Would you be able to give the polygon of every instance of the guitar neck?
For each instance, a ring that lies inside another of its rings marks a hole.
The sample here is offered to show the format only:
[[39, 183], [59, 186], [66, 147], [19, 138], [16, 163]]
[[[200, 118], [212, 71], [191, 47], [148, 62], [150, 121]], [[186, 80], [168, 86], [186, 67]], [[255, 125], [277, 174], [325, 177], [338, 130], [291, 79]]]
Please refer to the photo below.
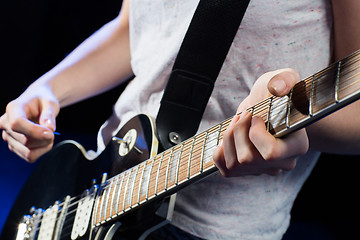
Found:
[[268, 131], [277, 137], [281, 137], [306, 126], [359, 99], [360, 83], [360, 71], [359, 66], [360, 56], [360, 52], [358, 51], [351, 55], [331, 65], [327, 68], [315, 74], [296, 84], [287, 96], [279, 98], [273, 96], [247, 110], [254, 114], [262, 117], [266, 124]]
[[98, 225], [110, 217], [120, 215], [131, 210], [140, 205], [151, 200], [175, 191], [217, 170], [212, 160], [212, 153], [221, 138], [223, 130], [220, 128], [227, 123], [223, 123], [184, 142], [146, 161], [108, 180], [103, 192], [97, 199], [95, 205], [95, 213], [93, 216], [93, 221], [94, 225]]
[[[212, 154], [232, 119], [228, 119], [209, 129], [118, 175], [108, 180], [103, 188], [102, 193], [96, 198], [92, 222], [93, 226], [97, 226], [112, 218], [123, 214], [149, 201], [171, 193], [212, 173], [217, 170], [212, 159]], [[269, 132], [277, 137], [281, 137], [308, 125], [321, 118], [358, 99], [360, 95], [359, 69], [360, 53], [356, 52], [344, 59], [333, 64], [327, 68], [298, 83], [287, 96], [281, 97], [272, 96], [246, 110], [254, 116], [260, 116], [264, 121]]]

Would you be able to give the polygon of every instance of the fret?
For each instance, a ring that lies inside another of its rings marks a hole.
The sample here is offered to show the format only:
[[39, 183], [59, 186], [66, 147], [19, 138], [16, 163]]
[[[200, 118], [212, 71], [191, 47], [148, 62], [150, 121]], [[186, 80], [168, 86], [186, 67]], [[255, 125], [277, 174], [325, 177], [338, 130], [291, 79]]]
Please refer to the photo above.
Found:
[[266, 124], [267, 131], [273, 135], [275, 135], [287, 129], [287, 124], [289, 124], [289, 118], [290, 114], [289, 109], [291, 109], [290, 99], [291, 93], [287, 95], [282, 97], [272, 97], [269, 102], [269, 107], [270, 113], [267, 117]]
[[341, 66], [342, 62], [340, 61], [338, 62], [337, 71], [335, 83], [335, 94], [334, 92], [335, 98], [335, 102], [338, 103], [339, 103], [339, 88], [340, 74]]
[[315, 75], [313, 75], [311, 85], [310, 99], [309, 106], [309, 114], [311, 118], [313, 115], [313, 108], [314, 102], [315, 86]]
[[[132, 200], [134, 189], [136, 177], [138, 173], [139, 167], [139, 165], [137, 165], [136, 168], [134, 168], [131, 170], [131, 179], [129, 185], [130, 183], [130, 188], [128, 189], [127, 198], [127, 205], [129, 205], [128, 209], [129, 208], [132, 208], [132, 204], [133, 198]], [[134, 174], [132, 171], [134, 169], [135, 169], [135, 172]]]
[[272, 107], [273, 99], [273, 97], [271, 97], [268, 105], [268, 110], [266, 122], [266, 127], [268, 132], [270, 132], [270, 128], [271, 124], [270, 120]]
[[176, 163], [176, 169], [175, 186], [181, 184], [182, 182], [187, 180], [188, 168], [188, 163], [189, 155], [191, 155], [190, 151], [193, 142], [193, 138], [190, 138], [188, 139], [182, 143], [182, 145], [180, 149], [180, 154], [178, 159], [178, 163]]
[[[125, 174], [119, 174], [120, 183], [118, 184], [116, 196], [116, 200], [115, 204], [116, 208], [115, 213], [112, 215], [116, 215], [120, 212], [119, 210], [120, 200], [120, 196], [123, 183], [125, 176]], [[121, 180], [120, 178], [121, 176]]]
[[206, 136], [206, 132], [202, 132], [202, 133], [196, 136], [192, 155], [191, 158], [191, 162], [189, 178], [191, 178], [199, 174], [200, 174], [199, 170], [201, 167], [201, 160], [203, 149], [204, 137]]
[[179, 173], [180, 165], [180, 161], [181, 159], [184, 146], [184, 142], [183, 144], [182, 142], [181, 147], [179, 151], [179, 154], [176, 165], [176, 171], [175, 175], [176, 173], [175, 180], [175, 185], [178, 185]]
[[100, 200], [101, 197], [100, 192], [98, 196], [97, 194], [95, 201], [96, 201], [95, 204], [93, 218], [93, 224], [91, 225], [96, 226], [98, 226], [100, 222], [99, 220], [98, 222], [99, 216], [99, 210], [98, 212], [99, 208]]
[[153, 158], [153, 160], [150, 166], [149, 175], [147, 182], [146, 193], [145, 199], [148, 200], [149, 196], [149, 190], [151, 178], [151, 174], [155, 160], [155, 158]]
[[223, 122], [219, 124], [218, 135], [217, 141], [216, 145], [218, 146], [220, 142], [220, 140], [222, 137], [221, 133], [223, 126]]
[[255, 107], [253, 106], [250, 108], [250, 112], [253, 117], [254, 115]]
[[166, 173], [165, 178], [165, 191], [166, 191], [168, 186], [166, 185], [168, 184], [169, 170], [171, 162], [172, 156], [174, 152], [174, 148], [175, 147], [171, 148], [171, 150], [169, 158], [167, 165]]
[[310, 112], [310, 105], [313, 105], [313, 100], [309, 100], [315, 98], [311, 96], [311, 87], [314, 79], [314, 75], [296, 84], [292, 90], [289, 101], [290, 101], [289, 111], [286, 113], [288, 114], [287, 118], [288, 118], [285, 122], [287, 121], [287, 127], [283, 129], [288, 129], [294, 126], [300, 121], [310, 117], [309, 110]]
[[102, 215], [103, 201], [104, 197], [103, 193], [103, 189], [100, 191], [102, 192], [100, 196], [99, 206], [98, 213], [98, 222], [101, 223], [102, 221]]
[[117, 175], [115, 179], [115, 177], [111, 179], [111, 199], [110, 204], [108, 208], [108, 213], [109, 219], [111, 219], [113, 210], [113, 206], [114, 202], [115, 194], [118, 178], [118, 177]]
[[103, 206], [103, 202], [104, 196], [102, 192], [103, 192], [103, 190], [99, 191], [102, 193], [99, 196], [99, 203], [97, 211], [97, 222], [100, 223], [102, 222], [102, 216]]
[[204, 160], [205, 146], [208, 135], [208, 131], [206, 131], [206, 135], [205, 135], [202, 147], [201, 155], [200, 164], [200, 171], [198, 172], [202, 173], [203, 171], [203, 162]]
[[158, 173], [160, 170], [162, 160], [164, 152], [162, 154], [155, 156], [153, 165], [152, 169], [150, 173], [149, 185], [148, 190], [147, 199], [149, 199], [156, 196], [157, 192], [156, 193], [157, 189], [156, 181], [158, 181]]
[[289, 130], [290, 126], [290, 116], [291, 102], [293, 91], [293, 89], [291, 89], [289, 95], [288, 102], [287, 100], [286, 115], [286, 126]]
[[120, 176], [120, 174], [115, 176], [112, 182], [112, 190], [111, 201], [109, 209], [109, 214], [110, 218], [114, 216], [114, 212], [116, 207], [116, 198], [118, 190], [118, 184]]
[[155, 197], [158, 193], [158, 187], [160, 171], [162, 162], [164, 157], [165, 152], [162, 153], [164, 154], [162, 154], [160, 159], [158, 168], [156, 176], [155, 189], [155, 195], [154, 193]]
[[166, 180], [166, 190], [168, 190], [176, 185], [175, 182], [176, 184], [177, 163], [179, 160], [180, 154], [181, 154], [180, 150], [182, 146], [180, 145], [176, 145], [178, 146], [174, 146], [173, 148], [172, 157], [171, 155], [170, 160], [167, 171], [168, 169]]
[[104, 203], [105, 195], [104, 193], [106, 188], [104, 185], [105, 184], [103, 184], [101, 192], [101, 200], [99, 214], [99, 222], [102, 223], [102, 218], [103, 220], [102, 216]]
[[158, 184], [158, 189], [157, 194], [159, 194], [165, 191], [167, 191], [167, 181], [169, 174], [169, 166], [171, 159], [171, 155], [172, 155], [174, 151], [174, 147], [170, 149], [166, 150], [164, 155], [164, 159], [162, 163], [162, 168], [161, 166], [159, 175]]
[[217, 126], [214, 127], [208, 131], [208, 135], [207, 135], [205, 147], [204, 152], [204, 157], [202, 162], [203, 166], [203, 171], [214, 164], [213, 159], [213, 153], [216, 148], [218, 145], [219, 138], [221, 126], [216, 127]]
[[359, 55], [357, 55], [355, 59], [350, 59], [352, 60], [348, 62], [343, 64], [343, 68], [340, 75], [341, 75], [341, 82], [339, 82], [339, 100], [343, 100], [351, 98], [353, 95], [359, 88], [359, 80], [357, 79], [360, 73], [360, 71], [359, 67], [357, 67], [360, 63]]
[[338, 70], [336, 66], [337, 65], [332, 65], [325, 71], [319, 72], [321, 73], [316, 74], [316, 85], [314, 93], [314, 98], [313, 115], [314, 115], [326, 108], [334, 104], [336, 104], [335, 97], [335, 93], [334, 89], [336, 88], [336, 78]]
[[106, 187], [107, 189], [105, 204], [104, 211], [104, 220], [108, 219], [107, 218], [107, 216], [108, 204], [111, 192], [111, 183], [108, 182]]
[[141, 181], [141, 177], [142, 177], [140, 173], [142, 173], [144, 169], [146, 162], [139, 163], [136, 175], [134, 179], [134, 181], [132, 189], [131, 200], [131, 204], [130, 204], [132, 208], [139, 204], [139, 200], [138, 202], [139, 194], [139, 182]]
[[140, 202], [140, 198], [142, 189], [143, 179], [146, 176], [144, 176], [146, 168], [147, 161], [145, 161], [144, 164], [144, 166], [140, 177], [138, 189], [138, 193], [137, 204], [141, 203]]
[[143, 162], [139, 164], [138, 163], [136, 172], [132, 185], [132, 187], [130, 199], [131, 200], [130, 203], [131, 208], [136, 207], [134, 206], [138, 205], [138, 195], [137, 195], [139, 191], [138, 188], [139, 188], [139, 184], [138, 183], [140, 182], [141, 174], [139, 174], [143, 172], [144, 164], [147, 162]]
[[195, 137], [191, 138], [193, 139], [191, 146], [191, 147], [188, 160], [188, 166], [187, 175], [187, 179], [190, 179], [190, 173], [191, 161], [193, 153], [194, 146], [195, 142]]
[[128, 169], [130, 170], [126, 172], [129, 174], [127, 174], [127, 178], [126, 183], [124, 186], [124, 190], [123, 192], [124, 194], [122, 200], [123, 200], [122, 205], [122, 211], [125, 212], [126, 196], [127, 191], [129, 182], [130, 182], [131, 172], [132, 169]]

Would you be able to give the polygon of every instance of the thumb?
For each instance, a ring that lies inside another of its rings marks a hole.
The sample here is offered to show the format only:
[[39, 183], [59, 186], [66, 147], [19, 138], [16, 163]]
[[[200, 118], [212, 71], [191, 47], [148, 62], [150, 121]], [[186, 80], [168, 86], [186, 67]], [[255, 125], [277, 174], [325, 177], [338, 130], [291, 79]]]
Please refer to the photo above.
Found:
[[3, 114], [0, 118], [0, 129], [5, 129], [5, 120], [6, 114]]
[[281, 97], [287, 95], [290, 91], [295, 85], [297, 83], [300, 81], [300, 77], [298, 73], [294, 70], [289, 68], [285, 69], [272, 77], [269, 82], [268, 85], [268, 89], [270, 93], [276, 96]]
[[47, 103], [42, 106], [42, 109], [39, 120], [39, 124], [45, 127], [50, 129], [54, 132], [56, 129], [56, 116], [58, 115], [59, 109], [59, 107], [55, 104]]

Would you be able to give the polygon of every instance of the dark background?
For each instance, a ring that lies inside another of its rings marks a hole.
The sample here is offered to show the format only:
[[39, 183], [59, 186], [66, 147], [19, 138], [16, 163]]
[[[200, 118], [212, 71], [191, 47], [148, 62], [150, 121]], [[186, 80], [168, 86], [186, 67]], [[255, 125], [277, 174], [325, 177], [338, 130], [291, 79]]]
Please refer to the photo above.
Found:
[[[88, 0], [12, 0], [1, 3], [1, 15], [1, 66], [0, 113], [4, 112], [7, 103], [23, 92], [28, 85], [61, 60], [81, 42], [104, 24], [117, 16], [121, 5], [121, 0], [104, 0], [100, 1]], [[359, 211], [359, 176], [358, 171], [360, 165], [358, 156], [345, 156], [323, 155], [304, 187], [296, 201], [293, 211], [292, 224], [285, 239], [349, 239], [357, 235], [356, 229], [360, 222], [358, 217]], [[61, 137], [56, 137], [58, 141], [69, 138], [76, 140], [89, 148], [95, 148], [97, 130], [111, 112], [111, 108], [118, 95], [122, 90], [121, 86], [111, 91], [63, 110], [57, 120], [57, 131], [61, 132]], [[16, 195], [36, 164], [29, 164], [9, 152], [5, 143], [0, 140], [0, 184], [1, 188], [0, 209], [0, 232]]]

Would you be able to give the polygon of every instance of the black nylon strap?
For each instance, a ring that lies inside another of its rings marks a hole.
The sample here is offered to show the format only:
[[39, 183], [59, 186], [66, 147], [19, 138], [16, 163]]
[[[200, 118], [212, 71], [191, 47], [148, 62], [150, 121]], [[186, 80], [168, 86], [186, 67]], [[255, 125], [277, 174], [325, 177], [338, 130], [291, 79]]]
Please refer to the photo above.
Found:
[[175, 144], [192, 136], [196, 133], [209, 98], [212, 92], [214, 85], [227, 54], [250, 0], [200, 0], [177, 56], [162, 99], [161, 104], [156, 120], [159, 138], [161, 145], [164, 149], [171, 147]]

